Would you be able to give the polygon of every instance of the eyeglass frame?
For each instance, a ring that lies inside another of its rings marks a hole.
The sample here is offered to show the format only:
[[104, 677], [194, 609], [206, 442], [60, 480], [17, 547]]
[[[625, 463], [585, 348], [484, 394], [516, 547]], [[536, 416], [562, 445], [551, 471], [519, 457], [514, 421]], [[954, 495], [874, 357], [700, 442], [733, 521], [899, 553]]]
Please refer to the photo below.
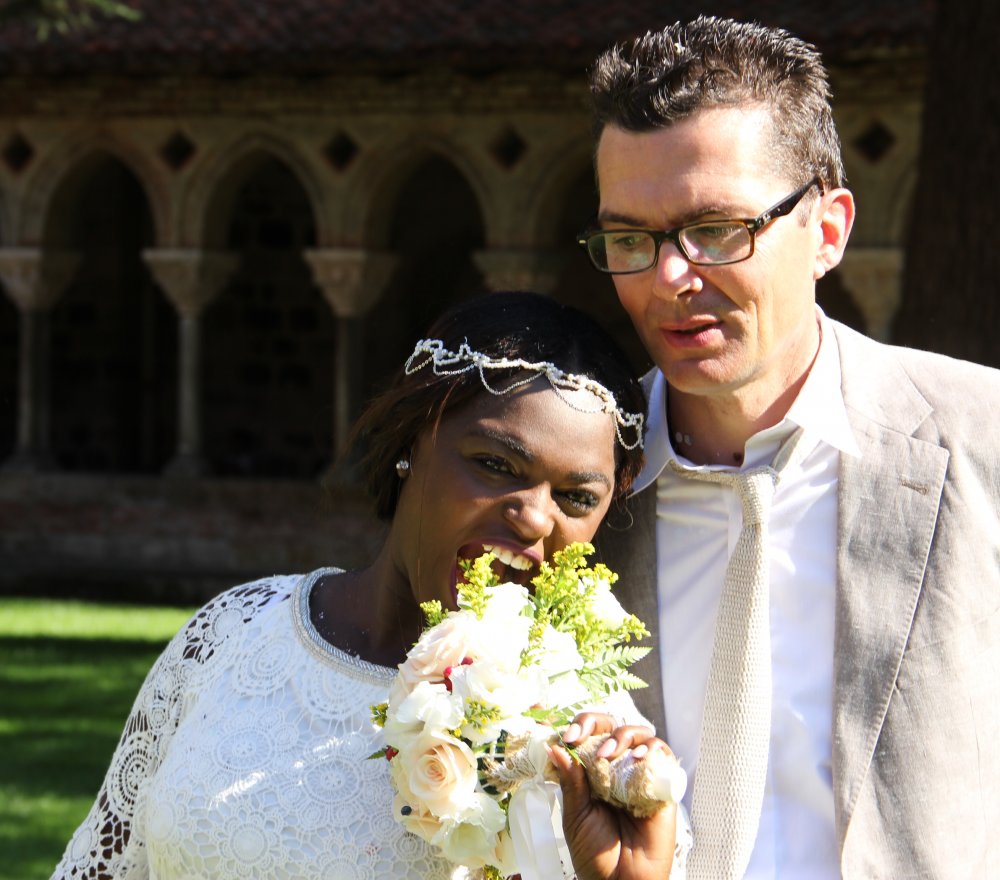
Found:
[[[823, 192], [822, 179], [816, 175], [807, 183], [754, 218], [721, 218], [717, 220], [705, 220], [686, 224], [664, 231], [640, 228], [591, 229], [577, 235], [577, 242], [585, 251], [592, 265], [599, 271], [606, 274], [635, 274], [647, 271], [657, 265], [661, 248], [665, 241], [670, 241], [690, 264], [701, 266], [713, 266], [730, 265], [747, 260], [754, 255], [756, 234], [776, 219], [790, 214], [814, 185], [819, 186], [821, 196]], [[750, 235], [750, 249], [746, 255], [732, 260], [716, 261], [704, 261], [690, 257], [680, 237], [685, 230], [695, 227], [720, 223], [736, 223], [744, 225]], [[597, 236], [610, 233], [641, 233], [651, 236], [655, 246], [651, 264], [639, 269], [613, 270], [598, 266], [591, 255], [588, 242]]]

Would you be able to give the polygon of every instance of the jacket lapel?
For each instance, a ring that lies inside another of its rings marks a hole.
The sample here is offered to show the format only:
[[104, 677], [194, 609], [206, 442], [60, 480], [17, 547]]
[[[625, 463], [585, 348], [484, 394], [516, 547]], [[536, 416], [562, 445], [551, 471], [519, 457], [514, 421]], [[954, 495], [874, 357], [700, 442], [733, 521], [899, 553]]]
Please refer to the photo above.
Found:
[[598, 559], [620, 575], [614, 590], [624, 609], [642, 619], [651, 636], [641, 641], [641, 646], [651, 648], [650, 653], [630, 669], [647, 683], [648, 687], [632, 692], [633, 699], [641, 712], [655, 726], [659, 736], [666, 738], [659, 652], [659, 622], [656, 543], [656, 483], [629, 499], [627, 512], [613, 512], [594, 539]]
[[838, 326], [836, 330], [842, 366], [842, 385], [849, 418], [862, 452], [861, 458], [841, 456], [838, 502], [838, 557], [834, 660], [834, 719], [832, 735], [832, 766], [836, 821], [841, 849], [860, 790], [873, 757], [919, 598], [949, 457], [947, 450], [911, 436], [932, 410], [892, 355], [891, 351]]

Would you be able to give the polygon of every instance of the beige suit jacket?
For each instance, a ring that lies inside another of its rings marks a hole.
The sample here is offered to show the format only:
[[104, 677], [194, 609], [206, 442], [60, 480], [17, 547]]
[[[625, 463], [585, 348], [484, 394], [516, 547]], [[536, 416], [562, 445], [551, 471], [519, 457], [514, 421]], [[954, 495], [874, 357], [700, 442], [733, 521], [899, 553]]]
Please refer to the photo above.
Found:
[[[1000, 372], [931, 354], [878, 344], [834, 322], [842, 368], [842, 388], [850, 422], [862, 451], [861, 458], [842, 457], [838, 488], [838, 534], [832, 746], [833, 796], [844, 878], [899, 880], [903, 878], [1000, 878]], [[617, 591], [624, 604], [644, 620], [657, 640], [655, 488], [632, 498], [632, 523], [624, 528], [621, 514], [611, 516], [596, 541], [599, 557], [622, 575]], [[652, 685], [634, 694], [639, 707], [665, 731], [658, 656], [655, 650], [635, 670]]]

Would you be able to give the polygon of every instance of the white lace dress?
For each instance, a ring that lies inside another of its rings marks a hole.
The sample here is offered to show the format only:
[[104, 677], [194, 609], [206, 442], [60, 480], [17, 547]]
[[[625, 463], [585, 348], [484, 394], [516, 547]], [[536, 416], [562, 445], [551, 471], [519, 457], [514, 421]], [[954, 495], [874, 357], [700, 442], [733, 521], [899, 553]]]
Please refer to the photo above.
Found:
[[308, 619], [309, 594], [317, 579], [335, 569], [323, 569], [307, 576], [275, 577], [232, 589], [206, 605], [170, 643], [151, 670], [137, 698], [95, 805], [71, 840], [52, 878], [113, 878], [117, 880], [423, 880], [466, 876], [435, 855], [430, 845], [403, 830], [392, 815], [392, 791], [386, 762], [366, 758], [381, 746], [368, 707], [385, 699], [396, 671], [367, 663], [333, 648], [320, 637]]

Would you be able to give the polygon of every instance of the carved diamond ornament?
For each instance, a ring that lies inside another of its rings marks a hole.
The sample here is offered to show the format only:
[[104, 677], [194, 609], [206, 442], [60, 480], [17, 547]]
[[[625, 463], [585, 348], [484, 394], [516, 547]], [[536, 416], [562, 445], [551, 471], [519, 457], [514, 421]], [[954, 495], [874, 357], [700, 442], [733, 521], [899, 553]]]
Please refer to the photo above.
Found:
[[498, 163], [506, 169], [511, 170], [519, 163], [528, 148], [528, 144], [513, 127], [507, 127], [494, 139], [490, 146], [491, 153]]
[[874, 120], [853, 142], [854, 147], [870, 162], [874, 164], [881, 160], [889, 151], [896, 142], [896, 138], [892, 131], [879, 120]]
[[160, 154], [163, 160], [172, 170], [177, 171], [187, 164], [196, 152], [196, 146], [182, 131], [175, 131], [161, 147]]
[[4, 162], [11, 171], [17, 173], [26, 168], [34, 156], [34, 149], [28, 140], [19, 133], [15, 132], [7, 141], [2, 150], [2, 157]]
[[340, 131], [330, 140], [325, 149], [325, 155], [332, 165], [337, 171], [344, 171], [353, 161], [359, 151], [358, 145], [346, 132]]

